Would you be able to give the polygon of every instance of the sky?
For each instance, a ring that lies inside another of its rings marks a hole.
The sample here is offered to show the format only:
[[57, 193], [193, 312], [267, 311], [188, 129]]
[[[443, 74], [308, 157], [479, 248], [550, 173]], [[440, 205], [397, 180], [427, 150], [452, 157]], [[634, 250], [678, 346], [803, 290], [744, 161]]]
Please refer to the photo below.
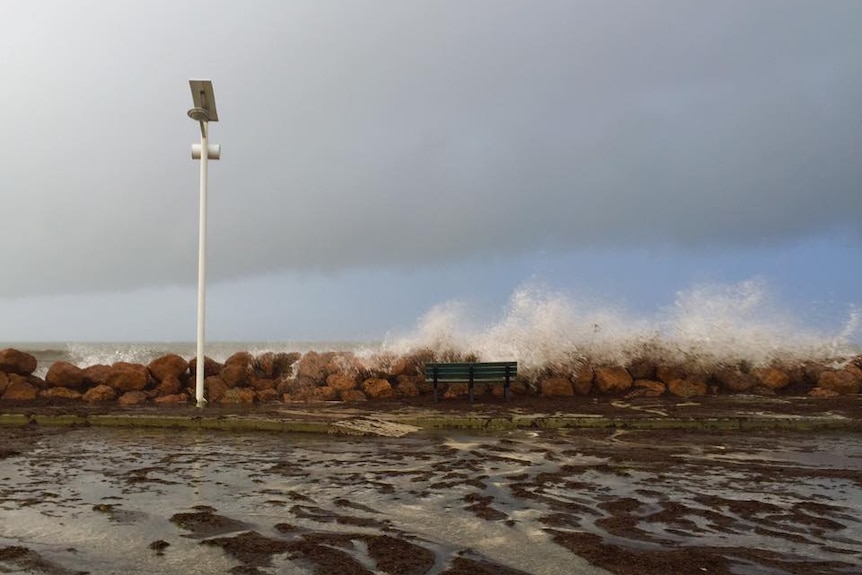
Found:
[[0, 341], [192, 341], [196, 324], [199, 163], [189, 155], [201, 132], [185, 112], [192, 106], [188, 79], [212, 78], [220, 121], [210, 124], [211, 142], [222, 145], [221, 159], [209, 163], [207, 259], [207, 338], [221, 341], [376, 340], [407, 332], [446, 302], [462, 302], [473, 322], [495, 322], [511, 310], [514, 295], [529, 288], [599, 309], [623, 309], [634, 318], [663, 316], [706, 285], [719, 292], [756, 285], [769, 305], [819, 330], [839, 332], [862, 301], [862, 3], [857, 0], [594, 1], [427, 0], [227, 1], [3, 0], [0, 4], [0, 231], [3, 241], [0, 277]]

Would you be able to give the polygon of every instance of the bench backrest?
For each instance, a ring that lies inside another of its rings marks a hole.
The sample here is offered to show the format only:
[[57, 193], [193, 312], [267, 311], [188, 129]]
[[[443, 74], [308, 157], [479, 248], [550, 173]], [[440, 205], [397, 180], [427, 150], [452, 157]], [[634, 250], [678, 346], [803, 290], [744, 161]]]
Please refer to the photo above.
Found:
[[468, 362], [464, 363], [425, 363], [425, 376], [426, 382], [436, 381], [442, 383], [469, 382], [472, 375], [473, 381], [505, 381], [508, 375], [509, 379], [514, 379], [517, 374], [517, 362]]

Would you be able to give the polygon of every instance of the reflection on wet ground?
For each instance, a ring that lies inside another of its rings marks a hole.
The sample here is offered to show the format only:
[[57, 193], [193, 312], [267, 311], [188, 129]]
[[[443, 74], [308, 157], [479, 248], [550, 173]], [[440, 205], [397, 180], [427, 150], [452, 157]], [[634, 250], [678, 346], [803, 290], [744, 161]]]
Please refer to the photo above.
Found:
[[669, 431], [515, 431], [499, 435], [423, 434], [394, 439], [158, 430], [50, 429], [31, 427], [0, 430], [0, 573], [240, 573], [444, 575], [605, 573], [724, 573], [751, 574], [860, 573], [862, 562], [862, 437], [856, 435], [716, 434]]

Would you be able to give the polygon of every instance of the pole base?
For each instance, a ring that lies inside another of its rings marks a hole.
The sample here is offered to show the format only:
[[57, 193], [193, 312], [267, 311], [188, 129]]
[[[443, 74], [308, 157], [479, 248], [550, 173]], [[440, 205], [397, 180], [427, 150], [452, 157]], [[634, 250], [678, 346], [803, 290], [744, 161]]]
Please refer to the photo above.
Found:
[[203, 408], [206, 406], [207, 400], [203, 398], [202, 398], [198, 400], [196, 406], [198, 408]]

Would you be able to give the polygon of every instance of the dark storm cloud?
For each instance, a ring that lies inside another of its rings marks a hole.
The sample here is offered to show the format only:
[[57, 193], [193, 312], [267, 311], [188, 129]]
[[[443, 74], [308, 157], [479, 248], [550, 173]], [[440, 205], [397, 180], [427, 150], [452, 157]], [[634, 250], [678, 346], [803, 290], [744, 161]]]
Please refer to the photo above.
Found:
[[464, 2], [122, 3], [8, 2], [0, 6], [0, 51], [5, 79], [0, 88], [4, 134], [0, 146], [6, 271], [0, 295], [193, 283], [197, 250], [197, 164], [188, 159], [188, 146], [199, 132], [183, 114], [190, 105], [187, 78], [212, 77], [222, 121], [212, 127], [213, 140], [223, 145], [223, 159], [210, 166], [210, 270], [215, 279], [282, 271], [375, 267], [408, 268], [485, 256], [505, 257], [534, 251], [651, 245], [740, 246], [790, 241], [840, 228], [860, 232], [862, 156], [862, 4], [854, 0], [825, 2], [513, 2], [472, 0]]

